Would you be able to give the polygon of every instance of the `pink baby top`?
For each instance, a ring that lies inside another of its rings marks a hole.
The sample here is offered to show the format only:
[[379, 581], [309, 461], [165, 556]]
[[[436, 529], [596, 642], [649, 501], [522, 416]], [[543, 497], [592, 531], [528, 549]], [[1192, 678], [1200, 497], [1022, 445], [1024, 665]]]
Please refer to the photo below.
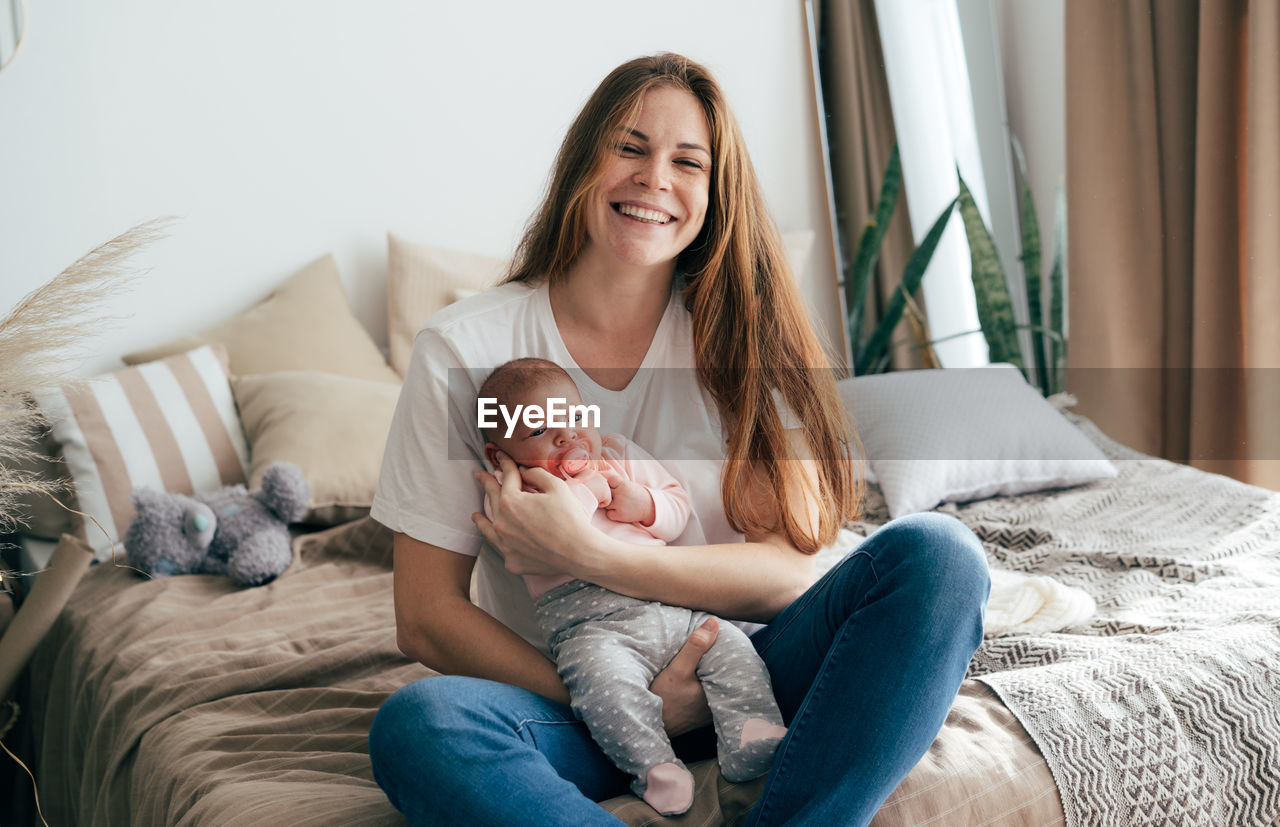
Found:
[[[644, 486], [650, 492], [654, 505], [655, 518], [652, 526], [619, 522], [609, 519], [599, 500], [586, 484], [570, 477], [564, 480], [589, 516], [592, 525], [606, 534], [631, 543], [654, 545], [663, 545], [676, 539], [683, 532], [691, 511], [688, 494], [675, 478], [656, 460], [636, 444], [618, 434], [602, 434], [602, 460], [623, 477]], [[526, 575], [524, 579], [532, 598], [536, 600], [551, 589], [574, 579], [568, 575]], [[486, 495], [484, 506], [485, 513], [491, 515], [490, 503]]]

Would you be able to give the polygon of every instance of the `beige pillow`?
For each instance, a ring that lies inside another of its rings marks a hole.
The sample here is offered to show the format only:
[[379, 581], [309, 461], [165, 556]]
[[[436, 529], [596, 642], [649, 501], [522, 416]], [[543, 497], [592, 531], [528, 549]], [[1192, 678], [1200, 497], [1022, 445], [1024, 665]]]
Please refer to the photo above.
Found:
[[388, 331], [390, 364], [401, 377], [406, 373], [416, 333], [431, 315], [471, 291], [478, 291], [498, 283], [510, 265], [507, 260], [408, 241], [392, 233], [388, 233]]
[[311, 487], [311, 508], [303, 522], [333, 525], [367, 515], [376, 486], [384, 448], [400, 386], [316, 371], [285, 371], [242, 376], [232, 379], [232, 386], [250, 446], [252, 487], [257, 485], [263, 470], [274, 461], [286, 460], [302, 469]]
[[334, 259], [327, 254], [292, 277], [263, 301], [229, 321], [160, 346], [123, 356], [126, 365], [147, 362], [213, 342], [223, 342], [227, 348], [232, 375], [266, 373], [284, 370], [316, 370], [369, 380], [399, 383], [399, 378], [387, 365], [373, 340], [351, 313]]
[[813, 230], [800, 230], [781, 234], [786, 257], [796, 279], [801, 280], [805, 276], [813, 250], [816, 234]]

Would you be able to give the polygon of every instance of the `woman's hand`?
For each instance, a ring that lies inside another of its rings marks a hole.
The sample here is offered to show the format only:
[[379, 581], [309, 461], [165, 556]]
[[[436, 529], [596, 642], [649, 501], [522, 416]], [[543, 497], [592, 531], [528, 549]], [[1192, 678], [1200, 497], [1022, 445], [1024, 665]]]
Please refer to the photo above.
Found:
[[[540, 468], [520, 468], [504, 453], [498, 452], [497, 457], [502, 474], [501, 484], [489, 473], [481, 471], [475, 474], [488, 496], [491, 518], [477, 512], [472, 514], [472, 520], [487, 541], [503, 555], [507, 570], [517, 574], [566, 574], [586, 580], [598, 570], [602, 553], [598, 539], [604, 536], [592, 527], [582, 507], [563, 480]], [[534, 492], [520, 490], [525, 486], [534, 488]]]
[[696, 669], [700, 659], [713, 644], [718, 634], [718, 623], [712, 617], [692, 633], [684, 646], [651, 683], [650, 690], [662, 699], [662, 716], [663, 724], [669, 736], [676, 736], [711, 722], [711, 715], [704, 691], [696, 673]]

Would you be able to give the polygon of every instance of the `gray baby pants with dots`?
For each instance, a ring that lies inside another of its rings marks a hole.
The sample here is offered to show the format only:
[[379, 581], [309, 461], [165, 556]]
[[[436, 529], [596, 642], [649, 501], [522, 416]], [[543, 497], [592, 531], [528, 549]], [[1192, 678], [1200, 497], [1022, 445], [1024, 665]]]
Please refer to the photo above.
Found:
[[[643, 798], [647, 770], [668, 761], [684, 766], [676, 757], [661, 721], [662, 700], [648, 689], [651, 682], [687, 641], [690, 634], [712, 615], [625, 596], [577, 579], [552, 589], [536, 601], [536, 612], [558, 670], [569, 691], [574, 712], [587, 725], [595, 741], [619, 769], [635, 778], [631, 788]], [[753, 719], [779, 726], [783, 724], [766, 668], [746, 635], [739, 628], [721, 621], [715, 643], [701, 659], [697, 671], [713, 715], [721, 773], [729, 781], [745, 781], [767, 773], [779, 742], [778, 737], [743, 742], [743, 724]]]

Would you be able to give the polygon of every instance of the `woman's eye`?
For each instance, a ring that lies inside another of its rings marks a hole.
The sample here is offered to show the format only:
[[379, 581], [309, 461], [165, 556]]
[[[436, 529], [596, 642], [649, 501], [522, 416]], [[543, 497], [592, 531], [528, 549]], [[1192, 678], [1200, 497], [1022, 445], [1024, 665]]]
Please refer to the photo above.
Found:
[[702, 170], [704, 167], [700, 162], [690, 159], [686, 159], [676, 162], [687, 167], [698, 170]]
[[640, 154], [640, 150], [637, 146], [629, 144], [619, 145], [618, 151], [622, 154], [627, 155], [636, 155]]

